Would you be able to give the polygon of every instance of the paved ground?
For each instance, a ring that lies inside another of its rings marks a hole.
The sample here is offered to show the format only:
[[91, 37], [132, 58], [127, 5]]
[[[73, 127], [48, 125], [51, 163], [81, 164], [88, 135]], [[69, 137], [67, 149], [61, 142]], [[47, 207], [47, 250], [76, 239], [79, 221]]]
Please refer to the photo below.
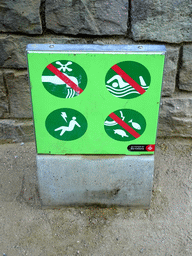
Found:
[[13, 256], [17, 256], [27, 255], [36, 256], [91, 255], [95, 256], [100, 255], [123, 255], [130, 256], [144, 255], [148, 256], [153, 255], [179, 256], [192, 255], [192, 197], [191, 193], [192, 187], [191, 180], [192, 176], [191, 172], [192, 166], [192, 140], [186, 139], [158, 139], [155, 157], [155, 169], [154, 186], [151, 206], [149, 210], [133, 209], [118, 207], [103, 208], [98, 206], [82, 207], [67, 207], [59, 209], [41, 209], [36, 176], [35, 149], [34, 143], [16, 144], [8, 144], [0, 145], [0, 218], [0, 255]]

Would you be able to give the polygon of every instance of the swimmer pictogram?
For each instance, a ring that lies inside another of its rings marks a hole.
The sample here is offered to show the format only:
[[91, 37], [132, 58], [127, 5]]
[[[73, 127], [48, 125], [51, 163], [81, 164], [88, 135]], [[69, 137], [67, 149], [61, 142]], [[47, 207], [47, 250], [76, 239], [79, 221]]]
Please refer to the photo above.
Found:
[[107, 72], [105, 81], [107, 89], [113, 96], [123, 99], [129, 99], [137, 97], [144, 94], [148, 89], [150, 85], [151, 77], [149, 72], [146, 67], [139, 63], [131, 61], [125, 61], [116, 64], [112, 66], [108, 72]]

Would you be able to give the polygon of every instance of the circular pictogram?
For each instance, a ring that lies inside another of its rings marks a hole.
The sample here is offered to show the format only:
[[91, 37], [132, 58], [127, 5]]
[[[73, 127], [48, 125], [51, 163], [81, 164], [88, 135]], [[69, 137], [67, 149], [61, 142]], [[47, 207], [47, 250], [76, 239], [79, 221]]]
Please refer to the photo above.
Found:
[[131, 61], [123, 61], [125, 62], [120, 62], [112, 66], [108, 72], [107, 73], [105, 79], [105, 84], [107, 88], [108, 91], [114, 96], [123, 99], [130, 99], [135, 98], [145, 93], [148, 89], [150, 85], [151, 79], [150, 73], [149, 72], [147, 68], [141, 64], [137, 62]]
[[45, 124], [46, 128], [50, 135], [57, 139], [67, 141], [75, 140], [83, 136], [87, 129], [87, 121], [85, 117], [79, 112], [73, 109], [67, 108], [63, 108], [55, 110], [54, 111], [50, 113], [46, 119]]
[[120, 109], [111, 113], [106, 119], [104, 123], [104, 127], [107, 134], [113, 139], [120, 141], [129, 141], [134, 140], [138, 138], [142, 135], [145, 130], [146, 126], [146, 122], [145, 119], [142, 114], [134, 110], [128, 109]]
[[59, 60], [54, 62], [53, 62], [46, 67], [43, 72], [41, 80], [46, 90], [53, 95], [62, 98], [72, 98], [81, 94], [84, 90], [87, 84], [87, 76], [84, 70], [81, 66], [74, 62], [66, 60]]

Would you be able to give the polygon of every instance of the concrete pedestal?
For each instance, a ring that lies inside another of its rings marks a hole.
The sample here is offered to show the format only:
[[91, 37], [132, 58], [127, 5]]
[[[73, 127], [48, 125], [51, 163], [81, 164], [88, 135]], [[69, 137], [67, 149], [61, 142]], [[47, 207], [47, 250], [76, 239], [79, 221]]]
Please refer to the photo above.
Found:
[[111, 155], [104, 156], [98, 155], [82, 155], [65, 156], [55, 155], [37, 155], [37, 169], [40, 194], [43, 206], [77, 205], [93, 204], [108, 205], [117, 205], [134, 207], [137, 206], [145, 208], [148, 208], [150, 204], [153, 180], [154, 166], [154, 155], [137, 156]]

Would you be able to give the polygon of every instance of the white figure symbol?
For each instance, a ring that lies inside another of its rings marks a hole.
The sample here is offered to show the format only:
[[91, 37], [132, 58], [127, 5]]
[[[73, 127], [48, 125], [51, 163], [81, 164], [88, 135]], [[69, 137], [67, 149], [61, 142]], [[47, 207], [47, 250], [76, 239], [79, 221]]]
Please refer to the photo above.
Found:
[[141, 130], [141, 126], [137, 123], [132, 121], [134, 120], [132, 119], [127, 123], [131, 123], [134, 128], [138, 130]]
[[[115, 80], [117, 80], [117, 82], [113, 82], [112, 85], [115, 89], [117, 87], [120, 86], [118, 87], [123, 88], [129, 85], [129, 83], [123, 81], [122, 77], [118, 75], [114, 75], [112, 78], [107, 81], [108, 84]], [[141, 86], [146, 86], [146, 84], [143, 77], [141, 76], [139, 76], [139, 78]]]
[[[77, 117], [72, 117], [72, 119], [69, 123], [69, 126], [61, 126], [55, 129], [54, 131], [62, 130], [61, 131], [60, 136], [62, 136], [66, 131], [70, 132], [74, 130], [75, 126], [82, 127], [77, 123], [76, 118]], [[64, 119], [63, 114], [63, 113], [67, 114], [64, 112], [63, 111], [61, 115]]]
[[[139, 95], [140, 93], [135, 88], [132, 83], [130, 84], [126, 81], [119, 75], [114, 75], [113, 77], [109, 79], [106, 83], [106, 86], [109, 92], [113, 94], [116, 97], [121, 98], [126, 97], [130, 97], [127, 95], [133, 95], [131, 94]], [[143, 77], [143, 76], [140, 75], [139, 78], [139, 86], [140, 86], [145, 90], [147, 90], [149, 86], [147, 86]]]
[[[104, 124], [106, 126], [112, 126], [117, 125], [117, 122], [115, 121], [105, 121]], [[124, 122], [125, 117], [125, 115], [124, 117], [122, 111], [120, 111], [121, 117], [121, 118]]]
[[123, 88], [129, 85], [128, 83], [123, 81], [122, 77], [118, 75], [114, 75], [112, 78], [107, 81], [108, 84], [112, 82], [112, 81], [116, 80], [119, 82], [113, 82], [112, 85], [115, 89], [117, 87], [120, 86], [118, 87]]

